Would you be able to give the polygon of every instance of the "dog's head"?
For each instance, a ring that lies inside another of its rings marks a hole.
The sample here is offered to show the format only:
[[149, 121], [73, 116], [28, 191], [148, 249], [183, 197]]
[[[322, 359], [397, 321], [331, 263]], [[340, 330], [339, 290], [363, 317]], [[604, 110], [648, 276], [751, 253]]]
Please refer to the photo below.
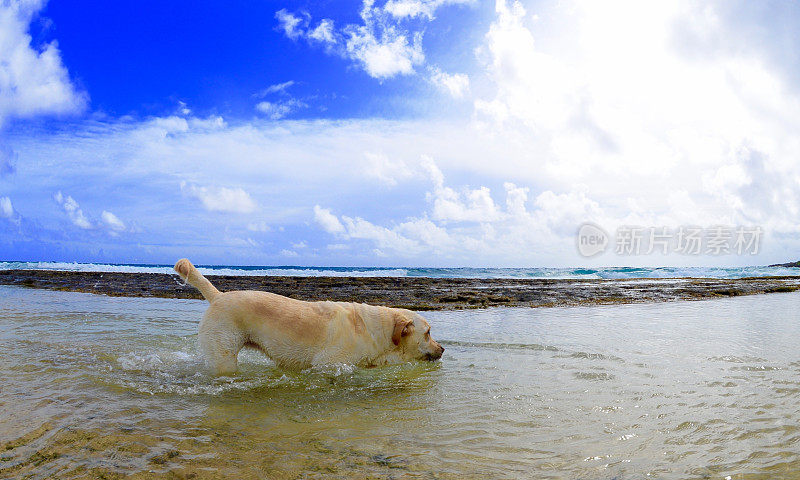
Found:
[[412, 311], [399, 309], [393, 312], [394, 324], [391, 341], [397, 347], [402, 357], [406, 360], [427, 360], [432, 361], [441, 358], [444, 348], [430, 336], [430, 324], [420, 315]]

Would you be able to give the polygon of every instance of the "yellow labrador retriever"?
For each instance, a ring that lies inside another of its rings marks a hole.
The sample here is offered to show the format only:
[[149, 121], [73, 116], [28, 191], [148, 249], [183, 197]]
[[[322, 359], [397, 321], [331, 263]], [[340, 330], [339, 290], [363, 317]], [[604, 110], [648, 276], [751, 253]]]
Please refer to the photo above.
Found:
[[236, 291], [221, 293], [186, 259], [180, 259], [174, 268], [181, 278], [198, 289], [210, 304], [199, 325], [199, 342], [202, 351], [215, 374], [222, 375], [234, 373], [237, 369], [237, 356], [242, 347], [253, 347], [260, 350], [281, 366], [300, 368], [333, 363], [344, 363], [367, 367], [417, 360], [436, 360], [442, 356], [444, 348], [430, 337], [430, 325], [422, 316], [409, 310], [361, 304], [329, 301], [311, 302], [297, 300], [271, 293], [256, 291]]

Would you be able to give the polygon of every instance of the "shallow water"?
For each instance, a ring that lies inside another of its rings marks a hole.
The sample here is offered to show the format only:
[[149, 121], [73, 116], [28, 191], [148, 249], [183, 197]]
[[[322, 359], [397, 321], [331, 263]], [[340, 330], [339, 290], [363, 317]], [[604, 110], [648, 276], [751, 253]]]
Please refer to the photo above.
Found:
[[195, 351], [197, 321], [207, 305], [202, 301], [107, 297], [0, 286], [0, 478], [142, 477], [205, 478], [558, 478], [570, 479], [683, 478], [800, 478], [800, 321], [800, 292], [692, 302], [538, 309], [498, 309], [427, 313], [435, 336], [447, 349], [441, 362], [363, 370], [340, 365], [300, 372], [279, 370], [255, 351], [240, 354], [241, 373], [234, 378], [213, 379], [205, 375]]

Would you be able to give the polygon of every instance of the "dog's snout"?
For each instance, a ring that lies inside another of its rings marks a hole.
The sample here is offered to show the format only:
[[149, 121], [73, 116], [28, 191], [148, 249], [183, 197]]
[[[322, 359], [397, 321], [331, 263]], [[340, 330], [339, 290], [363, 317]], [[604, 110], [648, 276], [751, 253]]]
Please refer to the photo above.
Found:
[[433, 352], [426, 355], [426, 359], [430, 361], [432, 361], [440, 359], [445, 349], [437, 342], [436, 345], [437, 348]]

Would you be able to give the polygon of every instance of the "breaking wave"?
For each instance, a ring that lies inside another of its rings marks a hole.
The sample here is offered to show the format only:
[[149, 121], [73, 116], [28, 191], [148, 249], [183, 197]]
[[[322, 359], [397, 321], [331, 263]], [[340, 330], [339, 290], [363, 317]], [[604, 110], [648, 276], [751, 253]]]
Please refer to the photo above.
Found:
[[[736, 279], [734, 278], [796, 275], [800, 274], [800, 268], [759, 266], [743, 267], [614, 267], [592, 268], [483, 268], [371, 267], [314, 267], [292, 266], [221, 266], [198, 266], [201, 273], [208, 275], [251, 276], [321, 276], [344, 277], [413, 277], [448, 278], [575, 279], [702, 278]], [[48, 262], [0, 262], [0, 270], [18, 270], [22, 269], [91, 272], [152, 273], [174, 274], [172, 265], [148, 264], [140, 265], [126, 264]]]

